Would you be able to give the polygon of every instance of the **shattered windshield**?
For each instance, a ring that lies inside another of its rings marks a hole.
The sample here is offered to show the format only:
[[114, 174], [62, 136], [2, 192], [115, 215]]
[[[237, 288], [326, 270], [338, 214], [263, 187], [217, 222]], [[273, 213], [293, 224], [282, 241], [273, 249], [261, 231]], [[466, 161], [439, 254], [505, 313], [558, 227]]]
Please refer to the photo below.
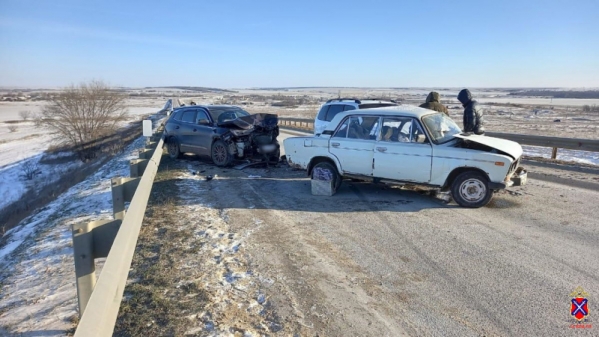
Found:
[[209, 107], [209, 112], [213, 120], [217, 122], [217, 123], [221, 123], [239, 118], [240, 117], [247, 116], [251, 115], [246, 111], [236, 107]]
[[422, 121], [428, 130], [431, 137], [434, 143], [441, 144], [453, 139], [453, 136], [462, 132], [461, 128], [449, 117], [443, 113], [435, 113], [437, 114], [432, 114], [422, 117]]

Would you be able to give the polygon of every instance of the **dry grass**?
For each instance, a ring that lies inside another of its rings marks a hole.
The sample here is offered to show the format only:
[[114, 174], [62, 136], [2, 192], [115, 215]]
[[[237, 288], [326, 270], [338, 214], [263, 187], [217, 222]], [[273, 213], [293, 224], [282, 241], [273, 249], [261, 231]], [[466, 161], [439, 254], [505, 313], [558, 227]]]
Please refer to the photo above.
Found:
[[114, 333], [115, 336], [177, 336], [185, 334], [189, 317], [200, 313], [208, 301], [208, 294], [198, 283], [185, 281], [187, 276], [178, 266], [186, 259], [194, 259], [194, 252], [189, 247], [190, 240], [194, 240], [193, 231], [184, 227], [180, 229], [177, 220], [177, 204], [174, 197], [180, 192], [175, 183], [177, 171], [165, 169], [168, 163], [162, 165], [157, 175], [136, 249], [129, 278], [136, 281], [128, 285], [125, 291], [125, 298], [122, 303]]

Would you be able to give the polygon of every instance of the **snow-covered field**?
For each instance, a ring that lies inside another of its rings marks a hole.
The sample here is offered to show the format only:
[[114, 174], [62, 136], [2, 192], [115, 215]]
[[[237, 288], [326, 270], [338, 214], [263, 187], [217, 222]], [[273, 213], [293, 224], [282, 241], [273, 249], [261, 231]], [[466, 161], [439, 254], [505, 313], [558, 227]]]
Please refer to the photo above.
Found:
[[142, 136], [126, 148], [123, 154], [119, 155], [103, 166], [93, 175], [70, 189], [51, 203], [23, 221], [16, 227], [6, 233], [7, 242], [0, 250], [0, 326], [14, 333], [41, 332], [39, 327], [43, 327], [43, 336], [62, 336], [72, 325], [71, 321], [76, 315], [77, 302], [70, 225], [78, 223], [111, 218], [112, 214], [111, 187], [110, 178], [129, 175], [129, 160], [137, 158], [137, 150], [145, 144]]
[[[52, 137], [47, 129], [37, 127], [33, 121], [29, 120], [23, 121], [19, 115], [20, 111], [28, 111], [34, 114], [39, 114], [44, 106], [45, 102], [0, 102], [0, 195], [4, 196], [0, 200], [0, 209], [21, 197], [27, 190], [33, 186], [39, 187], [53, 182], [58, 179], [57, 173], [67, 172], [76, 168], [81, 164], [77, 162], [57, 165], [48, 165], [40, 164], [39, 161], [42, 157], [42, 153], [52, 145]], [[160, 99], [146, 98], [142, 99], [131, 99], [127, 100], [128, 110], [128, 118], [119, 125], [124, 126], [133, 121], [138, 120], [141, 116], [156, 113], [164, 104], [164, 100]], [[40, 173], [30, 180], [23, 178], [24, 168], [27, 164], [31, 167], [38, 166]], [[14, 126], [18, 129], [14, 132], [9, 131], [9, 126]], [[17, 123], [5, 123], [8, 121], [17, 121]]]

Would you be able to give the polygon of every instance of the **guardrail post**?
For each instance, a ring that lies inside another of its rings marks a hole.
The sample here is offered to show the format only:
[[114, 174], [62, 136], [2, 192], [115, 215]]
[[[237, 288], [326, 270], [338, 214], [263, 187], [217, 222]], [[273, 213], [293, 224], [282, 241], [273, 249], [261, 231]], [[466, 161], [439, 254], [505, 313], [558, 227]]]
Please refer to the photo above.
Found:
[[109, 251], [121, 225], [121, 219], [116, 220], [102, 220], [72, 225], [72, 234], [76, 280], [79, 310], [80, 317], [82, 316], [93, 291], [96, 282], [95, 267], [95, 258], [107, 257]]
[[115, 219], [124, 219], [125, 215], [125, 202], [131, 202], [136, 189], [139, 183], [140, 179], [139, 177], [131, 178], [127, 178], [117, 177], [111, 179], [111, 188], [113, 204], [113, 214]]
[[557, 147], [553, 147], [552, 152], [551, 159], [554, 159], [555, 160], [557, 156], [558, 147], [557, 149]]
[[142, 159], [150, 159], [152, 156], [155, 150], [151, 149], [144, 148], [144, 149], [139, 150], [139, 158]]
[[137, 177], [141, 177], [143, 174], [147, 166], [149, 160], [145, 159], [133, 159], [135, 160], [130, 160], [130, 177], [134, 178]]

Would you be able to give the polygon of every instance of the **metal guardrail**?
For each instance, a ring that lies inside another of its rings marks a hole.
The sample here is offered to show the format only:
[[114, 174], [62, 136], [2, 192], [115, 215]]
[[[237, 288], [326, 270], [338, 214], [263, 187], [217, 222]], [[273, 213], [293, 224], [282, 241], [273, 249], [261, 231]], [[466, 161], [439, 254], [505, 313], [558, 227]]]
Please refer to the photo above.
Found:
[[[112, 178], [113, 220], [96, 221], [72, 226], [74, 255], [80, 318], [80, 320], [74, 336], [112, 336], [123, 295], [139, 233], [152, 187], [163, 152], [164, 140], [162, 136], [163, 126], [161, 126], [146, 147], [139, 152], [139, 159], [130, 161], [130, 178]], [[95, 273], [95, 258], [107, 257], [97, 283]], [[131, 202], [129, 207], [125, 212], [125, 202]]]
[[[599, 140], [585, 139], [569, 138], [553, 137], [529, 135], [502, 133], [488, 132], [484, 135], [510, 140], [526, 145], [544, 147], [549, 147], [553, 149], [552, 154], [552, 159], [556, 159], [558, 149], [582, 150], [583, 151], [599, 152]], [[279, 125], [306, 130], [312, 131], [314, 127], [314, 122], [312, 119], [296, 118], [279, 118]]]

